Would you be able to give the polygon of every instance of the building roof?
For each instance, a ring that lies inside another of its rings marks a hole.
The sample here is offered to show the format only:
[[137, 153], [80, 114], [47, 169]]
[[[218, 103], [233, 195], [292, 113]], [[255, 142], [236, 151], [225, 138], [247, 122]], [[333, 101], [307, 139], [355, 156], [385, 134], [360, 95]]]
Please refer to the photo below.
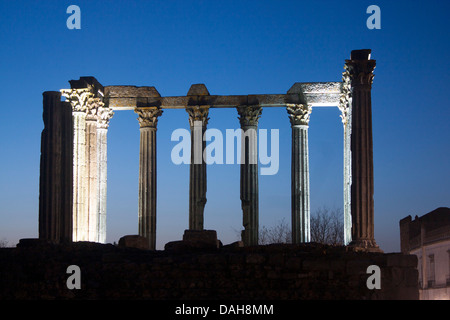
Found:
[[[400, 225], [401, 231], [407, 229], [407, 233], [405, 235], [407, 239], [403, 238], [400, 240], [409, 242], [408, 244], [409, 250], [419, 247], [422, 244], [429, 244], [446, 240], [450, 240], [450, 208], [446, 207], [440, 207], [420, 217], [416, 215], [413, 221], [410, 215], [400, 220]], [[421, 236], [422, 228], [424, 231], [424, 237], [422, 240]]]

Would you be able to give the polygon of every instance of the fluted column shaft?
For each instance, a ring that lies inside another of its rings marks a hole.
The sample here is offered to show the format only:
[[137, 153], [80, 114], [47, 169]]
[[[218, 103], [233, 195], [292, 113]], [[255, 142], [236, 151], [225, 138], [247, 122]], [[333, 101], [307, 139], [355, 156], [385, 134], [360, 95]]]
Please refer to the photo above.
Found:
[[97, 128], [98, 110], [104, 106], [104, 104], [101, 97], [97, 97], [92, 87], [77, 89], [62, 89], [61, 92], [68, 100], [72, 106], [73, 121], [74, 125], [73, 132], [73, 223], [73, 241], [98, 241], [98, 223], [99, 219], [98, 204], [98, 169], [97, 162], [98, 158], [97, 151]]
[[346, 66], [344, 66], [345, 72], [343, 72], [341, 95], [339, 106], [344, 131], [343, 138], [343, 187], [344, 193], [343, 197], [344, 209], [344, 245], [348, 245], [352, 239], [352, 227], [351, 204], [351, 193], [352, 175], [351, 152], [352, 112], [351, 80], [349, 72]]
[[360, 50], [358, 51], [353, 51], [351, 60], [346, 60], [346, 65], [349, 71], [351, 80], [352, 96], [352, 111], [351, 154], [352, 174], [351, 197], [352, 231], [352, 240], [351, 245], [365, 249], [379, 249], [375, 242], [374, 235], [374, 206], [373, 195], [374, 191], [373, 170], [373, 153], [372, 120], [371, 89], [373, 78], [373, 71], [375, 67], [375, 60], [370, 60], [370, 50]]
[[107, 203], [107, 134], [110, 120], [114, 113], [110, 108], [105, 108], [101, 107], [98, 111], [97, 124], [97, 151], [98, 195], [98, 211], [99, 215], [98, 220], [98, 242], [102, 243], [106, 243], [106, 225]]
[[241, 145], [240, 184], [240, 193], [241, 205], [243, 213], [243, 223], [242, 240], [245, 246], [258, 245], [259, 221], [259, 196], [258, 173], [257, 133], [258, 122], [263, 109], [259, 106], [239, 106], [237, 109], [239, 116], [240, 124], [242, 132]]
[[83, 111], [73, 111], [74, 131], [74, 175], [73, 188], [74, 192], [73, 201], [73, 232], [74, 230], [73, 239], [75, 241], [88, 241], [88, 218], [86, 210], [86, 113]]
[[86, 186], [87, 200], [85, 204], [85, 209], [87, 214], [88, 234], [88, 241], [94, 242], [98, 242], [98, 228], [99, 224], [98, 203], [98, 183], [97, 146], [97, 119], [96, 115], [88, 115], [86, 119], [86, 176], [87, 182]]
[[207, 172], [206, 163], [203, 154], [206, 144], [203, 138], [207, 127], [209, 108], [208, 106], [190, 106], [185, 108], [189, 115], [189, 119], [191, 134], [191, 151], [190, 174], [189, 197], [189, 230], [204, 230], [204, 210], [207, 200], [206, 196], [207, 188]]
[[72, 242], [72, 222], [73, 172], [72, 109], [70, 104], [66, 102], [61, 102], [61, 92], [43, 92], [43, 114], [44, 128], [42, 132], [41, 139], [40, 177], [39, 196], [39, 238], [49, 240], [56, 242]]
[[287, 110], [291, 122], [292, 134], [292, 150], [291, 173], [291, 214], [292, 236], [292, 243], [296, 244], [310, 241], [310, 195], [309, 172], [309, 159], [308, 136], [308, 127], [311, 110], [310, 106], [300, 104], [298, 105], [288, 105]]
[[156, 249], [156, 228], [157, 206], [157, 171], [156, 142], [157, 119], [163, 112], [155, 106], [151, 108], [141, 109], [135, 109], [139, 116], [138, 118], [140, 125], [140, 149], [139, 172], [139, 235], [146, 237], [149, 243], [149, 248], [152, 250]]
[[348, 245], [352, 239], [352, 226], [351, 203], [351, 194], [352, 176], [351, 153], [350, 139], [351, 131], [351, 123], [344, 124], [344, 158], [343, 162], [344, 168], [344, 216], [344, 245]]

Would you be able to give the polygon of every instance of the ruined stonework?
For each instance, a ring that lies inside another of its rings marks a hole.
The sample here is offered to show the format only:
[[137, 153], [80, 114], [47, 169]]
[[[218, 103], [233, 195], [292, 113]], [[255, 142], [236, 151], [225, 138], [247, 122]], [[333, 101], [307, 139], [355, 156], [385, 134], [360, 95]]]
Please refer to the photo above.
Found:
[[[395, 253], [389, 254], [348, 251], [345, 247], [333, 247], [314, 244], [237, 247], [224, 246], [220, 249], [212, 247], [208, 249], [175, 251], [157, 251], [93, 243], [81, 242], [60, 246], [22, 239], [17, 248], [0, 248], [0, 299], [137, 299], [160, 300], [213, 300], [220, 301], [235, 300], [341, 300], [418, 299], [416, 256]], [[79, 266], [81, 271], [81, 290], [69, 290], [65, 284], [69, 276], [66, 272], [67, 267], [73, 264]], [[380, 266], [381, 288], [372, 290], [367, 287], [368, 274], [366, 269], [371, 265]], [[139, 236], [128, 240], [138, 241]]]
[[72, 241], [72, 210], [73, 188], [72, 181], [73, 173], [72, 169], [73, 165], [72, 159], [73, 155], [72, 135], [73, 131], [72, 118], [72, 110], [70, 104], [61, 101], [61, 92], [43, 92], [43, 116], [44, 128], [41, 135], [41, 146], [39, 196], [39, 237], [53, 241], [57, 243], [62, 242]]
[[[257, 148], [257, 126], [265, 108], [285, 108], [292, 128], [291, 169], [291, 204], [292, 242], [296, 244], [310, 242], [310, 209], [308, 133], [313, 107], [339, 107], [344, 128], [344, 197], [344, 242], [356, 250], [381, 252], [374, 238], [374, 192], [371, 91], [376, 61], [371, 58], [371, 49], [352, 50], [349, 60], [345, 61], [341, 82], [296, 82], [285, 94], [212, 95], [204, 84], [193, 84], [185, 96], [162, 97], [154, 86], [103, 86], [93, 77], [82, 77], [78, 80], [70, 80], [70, 89], [60, 89], [67, 102], [61, 102], [56, 95], [43, 94], [54, 100], [44, 99], [44, 115], [51, 104], [50, 122], [46, 120], [42, 143], [41, 190], [40, 207], [45, 208], [57, 208], [61, 197], [48, 195], [59, 191], [61, 182], [55, 178], [55, 170], [66, 170], [63, 175], [68, 176], [70, 158], [65, 147], [73, 145], [72, 177], [73, 185], [72, 193], [65, 189], [61, 194], [69, 198], [64, 204], [73, 203], [73, 216], [70, 222], [65, 209], [62, 219], [50, 209], [40, 209], [40, 238], [52, 240], [59, 238], [60, 231], [64, 229], [64, 239], [68, 230], [72, 229], [72, 240], [105, 243], [106, 239], [107, 139], [107, 131], [114, 112], [128, 110], [136, 111], [140, 133], [139, 192], [139, 236], [146, 238], [150, 249], [156, 249], [157, 193], [157, 170], [156, 161], [157, 125], [165, 109], [185, 109], [191, 132], [191, 156], [189, 186], [189, 231], [204, 231], [204, 211], [207, 201], [207, 166], [202, 155], [207, 143], [202, 138], [207, 128], [211, 108], [233, 108], [237, 110], [236, 118], [245, 136], [242, 145], [242, 163], [240, 167], [240, 196], [242, 212], [242, 241], [245, 246], [257, 245], [259, 229], [259, 202]], [[66, 111], [71, 106], [73, 119], [72, 136], [58, 127], [58, 123], [52, 128], [63, 105]], [[63, 159], [49, 150], [54, 149], [65, 151]], [[54, 161], [60, 165], [55, 168], [48, 167]]]

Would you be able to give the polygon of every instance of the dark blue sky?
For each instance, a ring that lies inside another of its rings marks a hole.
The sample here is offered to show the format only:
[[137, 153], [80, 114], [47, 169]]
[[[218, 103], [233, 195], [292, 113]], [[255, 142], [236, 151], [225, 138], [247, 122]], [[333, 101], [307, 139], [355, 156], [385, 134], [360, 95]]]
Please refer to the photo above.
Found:
[[[40, 135], [42, 130], [42, 92], [69, 88], [68, 80], [94, 75], [103, 85], [155, 86], [162, 96], [185, 95], [192, 83], [204, 83], [211, 94], [285, 93], [295, 82], [340, 81], [344, 63], [353, 49], [371, 48], [377, 64], [372, 94], [375, 186], [375, 238], [385, 252], [399, 251], [399, 220], [408, 215], [421, 215], [441, 206], [450, 206], [450, 125], [449, 71], [450, 49], [448, 18], [450, 2], [440, 0], [416, 1], [110, 1], [10, 1], [0, 0], [1, 115], [0, 120], [0, 237], [14, 246], [20, 238], [38, 237], [38, 210]], [[139, 126], [133, 111], [115, 113], [108, 135], [108, 207], [107, 242], [117, 241], [123, 234], [137, 234]], [[168, 241], [180, 239], [188, 224], [189, 165], [174, 165], [170, 159], [170, 151], [176, 143], [170, 140], [172, 130], [188, 127], [187, 113], [182, 110], [166, 110], [158, 122], [158, 206], [157, 245], [160, 249]], [[313, 213], [318, 207], [342, 207], [342, 126], [337, 108], [314, 108], [311, 116], [309, 136], [310, 153], [311, 207]], [[276, 176], [260, 176], [260, 225], [272, 226], [282, 219], [290, 223], [290, 127], [286, 112], [283, 108], [263, 109], [259, 128], [280, 130], [280, 170]], [[239, 165], [210, 165], [208, 169], [208, 201], [205, 211], [205, 228], [217, 230], [220, 238], [225, 244], [236, 240], [242, 223], [239, 195]], [[236, 110], [213, 109], [208, 127], [222, 130], [239, 128]], [[81, 30], [68, 30], [66, 9], [71, 3], [81, 7]], [[381, 7], [381, 30], [368, 30], [366, 9], [371, 3]]]

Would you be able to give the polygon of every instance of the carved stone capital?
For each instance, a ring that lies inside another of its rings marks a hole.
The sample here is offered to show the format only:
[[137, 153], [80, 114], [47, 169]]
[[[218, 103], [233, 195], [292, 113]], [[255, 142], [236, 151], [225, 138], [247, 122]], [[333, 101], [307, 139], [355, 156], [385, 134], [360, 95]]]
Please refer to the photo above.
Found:
[[87, 110], [89, 99], [93, 98], [94, 96], [90, 88], [84, 88], [82, 89], [61, 89], [62, 96], [64, 96], [72, 106], [72, 111], [75, 112], [86, 112]]
[[91, 86], [87, 88], [77, 89], [64, 89], [60, 90], [62, 94], [68, 101], [72, 106], [72, 111], [77, 112], [86, 113], [86, 121], [96, 121], [97, 117], [98, 109], [104, 107], [104, 103], [102, 98], [96, 97]]
[[135, 111], [138, 115], [138, 119], [140, 126], [140, 128], [148, 127], [152, 128], [156, 128], [158, 119], [158, 117], [162, 115], [163, 111], [160, 108], [156, 107], [146, 107], [148, 108], [143, 108], [135, 109]]
[[209, 119], [208, 115], [209, 113], [209, 106], [188, 106], [187, 105], [186, 110], [189, 115], [189, 122], [191, 127], [195, 126], [194, 125], [194, 122], [199, 121], [201, 121], [203, 127], [206, 127]]
[[306, 104], [287, 104], [286, 107], [291, 124], [291, 126], [298, 125], [309, 125], [310, 115], [312, 111], [312, 107]]
[[344, 65], [345, 70], [342, 74], [342, 78], [341, 93], [340, 99], [338, 107], [341, 112], [341, 116], [342, 122], [344, 126], [348, 124], [347, 123], [349, 119], [349, 111], [350, 106], [349, 105], [349, 101], [351, 97], [351, 82], [350, 73], [348, 70], [348, 66]]
[[102, 99], [94, 97], [90, 97], [87, 102], [86, 115], [86, 120], [89, 121], [97, 121], [98, 117], [98, 110], [99, 108], [103, 108], [105, 104], [103, 103]]
[[114, 114], [113, 110], [111, 108], [103, 107], [99, 107], [97, 110], [97, 128], [104, 129], [108, 129], [110, 120]]
[[254, 106], [238, 106], [237, 109], [239, 116], [238, 118], [240, 122], [241, 127], [250, 126], [257, 126], [262, 113], [262, 109], [263, 108], [258, 105]]
[[365, 86], [371, 88], [373, 81], [374, 76], [373, 72], [375, 68], [376, 64], [376, 60], [346, 60], [346, 70], [348, 70], [350, 79], [351, 81], [351, 85], [355, 87], [361, 86]]

